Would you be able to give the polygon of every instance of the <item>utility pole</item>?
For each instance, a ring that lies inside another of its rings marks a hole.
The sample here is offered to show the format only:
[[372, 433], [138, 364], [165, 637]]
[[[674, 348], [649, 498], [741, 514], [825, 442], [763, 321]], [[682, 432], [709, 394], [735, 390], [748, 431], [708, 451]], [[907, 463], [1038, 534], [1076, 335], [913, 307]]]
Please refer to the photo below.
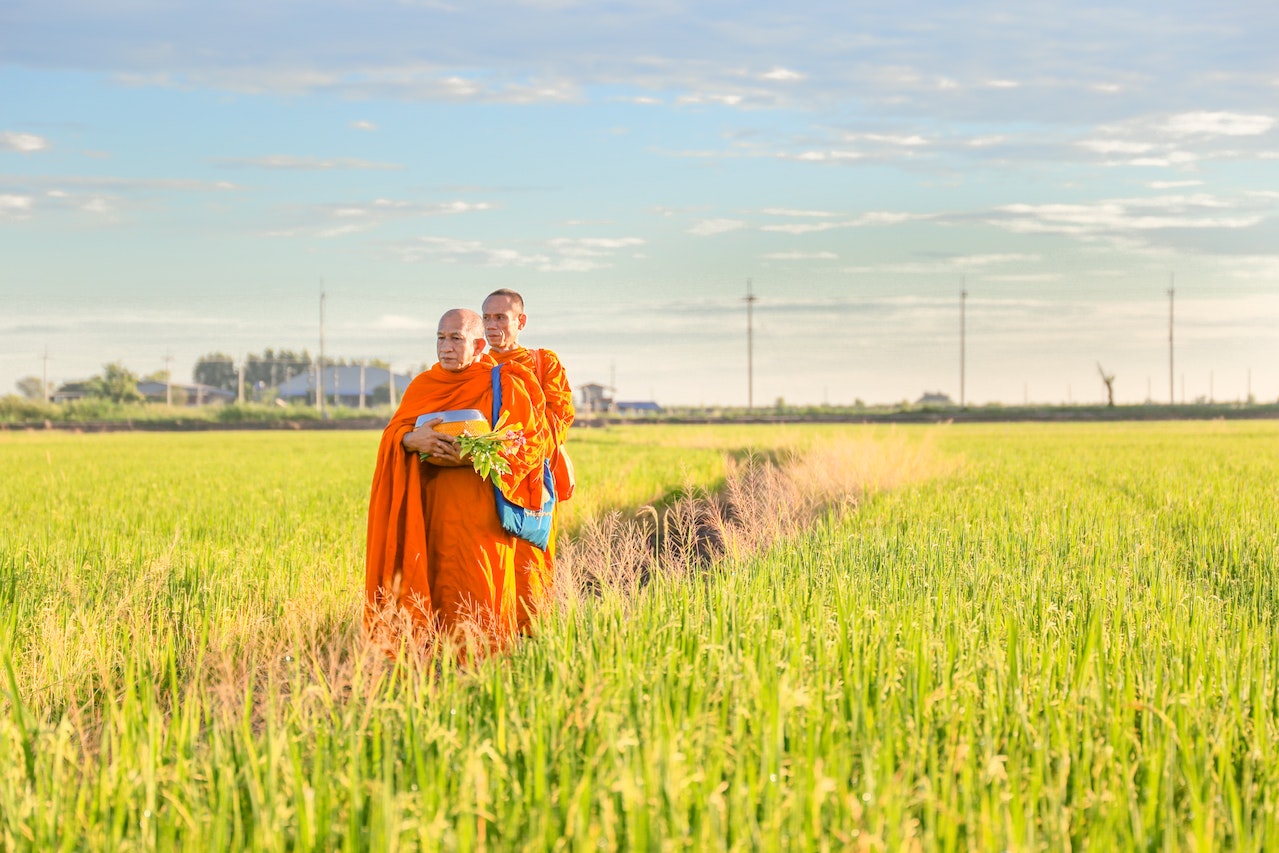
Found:
[[359, 383], [359, 395], [358, 410], [365, 410], [365, 400], [366, 378], [367, 359], [362, 359], [360, 364]]
[[172, 367], [173, 357], [171, 353], [166, 353], [165, 359], [166, 367], [166, 405], [171, 407], [173, 405], [172, 392], [172, 382], [173, 378], [172, 371]]
[[966, 286], [966, 277], [961, 277], [960, 326], [960, 407], [965, 408], [966, 396], [965, 392], [966, 370], [965, 358], [966, 354], [966, 299], [967, 295]]
[[[1170, 286], [1168, 290], [1169, 302], [1169, 380], [1170, 404], [1175, 404], [1174, 387], [1174, 300], [1175, 293], [1174, 280], [1174, 273], [1170, 273]], [[1183, 403], [1184, 401], [1184, 389], [1183, 391]]]
[[393, 409], [398, 406], [396, 383], [396, 378], [394, 374], [392, 365], [388, 362], [388, 380], [389, 398], [390, 404]]
[[753, 304], [759, 300], [752, 293], [752, 280], [747, 278], [747, 295], [743, 298], [747, 306], [748, 323], [747, 332], [748, 378], [748, 411], [753, 410]]
[[[320, 296], [320, 327], [319, 358], [317, 366], [317, 381], [316, 385], [317, 399], [317, 405], [321, 419], [326, 418], [324, 399], [324, 372], [325, 350], [325, 313], [326, 295], [322, 288]], [[320, 283], [323, 289], [323, 278]]]
[[245, 369], [245, 360], [242, 360], [238, 368], [237, 395], [237, 404], [244, 404]]
[[49, 384], [48, 379], [48, 365], [49, 357], [48, 347], [46, 346], [43, 356], [42, 389], [43, 402], [48, 404], [50, 400]]

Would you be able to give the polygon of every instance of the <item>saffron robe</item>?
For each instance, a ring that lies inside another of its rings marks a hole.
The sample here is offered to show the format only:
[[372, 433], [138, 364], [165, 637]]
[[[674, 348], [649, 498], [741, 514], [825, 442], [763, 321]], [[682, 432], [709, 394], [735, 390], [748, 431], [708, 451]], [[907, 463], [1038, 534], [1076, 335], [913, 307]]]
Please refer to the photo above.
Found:
[[[379, 635], [388, 614], [408, 613], [414, 631], [455, 633], [467, 625], [476, 625], [496, 643], [514, 630], [516, 537], [503, 531], [498, 519], [492, 484], [478, 475], [469, 464], [450, 468], [422, 462], [416, 452], [406, 450], [401, 442], [421, 413], [474, 407], [489, 416], [492, 404], [491, 371], [496, 362], [482, 354], [474, 363], [455, 373], [437, 365], [416, 377], [405, 390], [398, 409], [382, 434], [369, 502], [366, 560], [366, 628]], [[511, 425], [523, 427], [524, 443], [507, 444], [511, 473], [500, 477], [503, 495], [521, 506], [538, 510], [544, 501], [541, 468], [547, 438], [543, 396], [534, 376], [517, 364], [502, 367], [502, 410]]]
[[[488, 352], [494, 359], [505, 364], [519, 364], [534, 374], [545, 396], [545, 407], [550, 436], [549, 456], [564, 444], [575, 415], [572, 390], [560, 357], [550, 349], [541, 349], [540, 366], [536, 351], [520, 347], [507, 352]], [[558, 526], [559, 508], [557, 504], [553, 513], [551, 542], [545, 551], [523, 540], [516, 542], [515, 575], [518, 630], [526, 634], [531, 621], [553, 591], [555, 542]]]

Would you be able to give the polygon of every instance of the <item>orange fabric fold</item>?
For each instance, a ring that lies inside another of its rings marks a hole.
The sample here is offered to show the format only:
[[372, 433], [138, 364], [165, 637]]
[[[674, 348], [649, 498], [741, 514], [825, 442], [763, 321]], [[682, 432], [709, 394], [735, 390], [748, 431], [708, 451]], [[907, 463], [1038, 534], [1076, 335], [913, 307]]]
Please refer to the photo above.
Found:
[[[415, 627], [449, 631], [468, 620], [479, 622], [492, 634], [508, 633], [515, 621], [514, 567], [516, 538], [503, 531], [498, 520], [492, 486], [469, 467], [443, 467], [424, 463], [401, 443], [419, 415], [433, 411], [474, 408], [490, 417], [492, 397], [490, 372], [496, 362], [484, 355], [462, 371], [449, 372], [437, 365], [413, 379], [383, 433], [370, 493], [366, 548], [366, 627], [372, 629], [387, 609], [406, 612]], [[513, 503], [539, 509], [542, 501], [541, 466], [546, 440], [542, 393], [530, 373], [517, 367], [502, 367], [502, 413], [524, 429], [525, 443], [508, 445], [511, 474], [502, 476], [501, 490]]]
[[[504, 353], [489, 352], [494, 359], [504, 364], [520, 366], [531, 373], [544, 395], [548, 437], [546, 457], [550, 457], [565, 441], [575, 415], [572, 392], [565, 370], [557, 354], [550, 349], [542, 349], [540, 371], [536, 351], [521, 347]], [[522, 540], [517, 540], [515, 562], [515, 587], [517, 607], [517, 629], [526, 634], [534, 618], [553, 592], [555, 539], [558, 529], [558, 505], [553, 516], [552, 537], [546, 551]]]

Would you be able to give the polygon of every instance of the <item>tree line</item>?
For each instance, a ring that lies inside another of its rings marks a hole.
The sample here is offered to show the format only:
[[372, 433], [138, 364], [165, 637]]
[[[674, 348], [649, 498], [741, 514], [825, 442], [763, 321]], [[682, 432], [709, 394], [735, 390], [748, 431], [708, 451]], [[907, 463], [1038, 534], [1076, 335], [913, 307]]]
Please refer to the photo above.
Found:
[[[224, 352], [211, 352], [200, 357], [195, 363], [192, 376], [193, 383], [236, 393], [239, 388], [239, 371], [243, 363], [245, 389], [274, 389], [295, 376], [307, 374], [316, 368], [319, 358], [313, 358], [307, 349], [299, 350], [266, 348], [260, 353], [247, 354], [242, 363]], [[168, 373], [163, 370], [140, 376], [117, 361], [104, 365], [102, 373], [85, 380], [63, 383], [62, 389], [78, 391], [89, 397], [104, 399], [119, 403], [138, 402], [143, 399], [137, 387], [140, 381], [170, 382]], [[27, 376], [15, 382], [19, 395], [34, 401], [42, 400], [56, 391], [52, 384], [47, 390], [41, 377]], [[327, 357], [323, 360], [323, 367], [359, 365], [362, 360]], [[390, 363], [382, 359], [369, 359], [362, 362], [371, 368], [390, 369]], [[185, 394], [174, 388], [175, 402], [185, 401]]]
[[[286, 349], [276, 350], [268, 348], [259, 353], [249, 353], [243, 361], [245, 388], [276, 388], [293, 377], [311, 372], [320, 362], [318, 358], [313, 358], [307, 349], [296, 351]], [[241, 363], [226, 353], [214, 352], [200, 357], [195, 363], [193, 378], [196, 383], [233, 392], [238, 390]], [[361, 360], [326, 357], [321, 364], [325, 367], [359, 365]], [[370, 359], [365, 362], [368, 367], [389, 368], [389, 363], [381, 359]]]

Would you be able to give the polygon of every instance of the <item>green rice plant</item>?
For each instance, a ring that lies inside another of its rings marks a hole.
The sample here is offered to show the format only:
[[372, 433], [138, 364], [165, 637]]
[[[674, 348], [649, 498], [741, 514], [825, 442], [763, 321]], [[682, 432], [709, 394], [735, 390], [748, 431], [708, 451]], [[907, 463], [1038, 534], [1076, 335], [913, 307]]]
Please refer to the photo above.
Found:
[[669, 849], [1270, 849], [1277, 836], [1279, 667], [1276, 643], [1279, 498], [1274, 423], [1084, 426], [993, 425], [889, 431], [848, 426], [811, 431], [634, 429], [573, 436], [582, 497], [629, 465], [642, 485], [609, 486], [608, 501], [579, 503], [591, 518], [733, 475], [732, 456], [753, 447], [860, 493], [806, 530], [698, 575], [657, 575], [642, 587], [571, 598], [508, 654], [467, 667], [368, 654], [358, 633], [363, 507], [376, 435], [0, 437], [8, 518], [0, 531], [0, 660], [0, 846], [9, 849]]

